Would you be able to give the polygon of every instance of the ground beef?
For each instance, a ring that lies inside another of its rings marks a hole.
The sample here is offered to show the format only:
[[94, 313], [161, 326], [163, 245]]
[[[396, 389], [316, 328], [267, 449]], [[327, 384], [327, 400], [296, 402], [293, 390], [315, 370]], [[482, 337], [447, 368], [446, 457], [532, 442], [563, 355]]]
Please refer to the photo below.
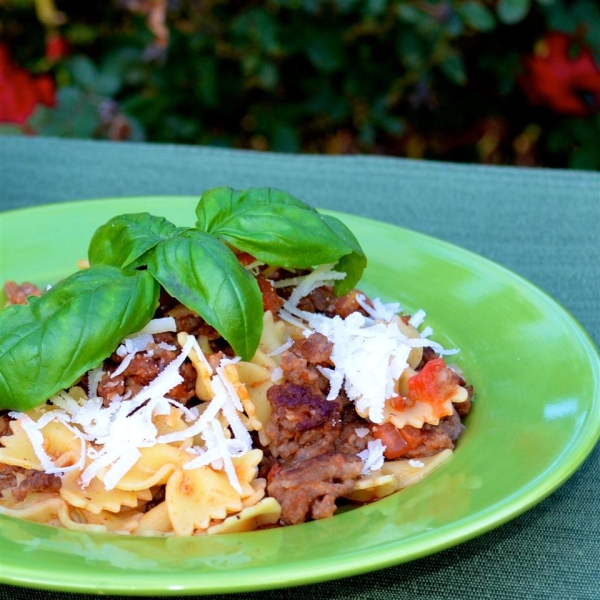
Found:
[[11, 420], [7, 413], [0, 412], [0, 437], [6, 436], [12, 434], [12, 430], [10, 428], [9, 424]]
[[[335, 452], [342, 454], [357, 454], [367, 448], [368, 442], [375, 439], [368, 428], [368, 424], [356, 414], [353, 404], [348, 403], [344, 408], [342, 414], [342, 424], [339, 436], [335, 442]], [[363, 437], [358, 436], [356, 429], [364, 430], [368, 430]]]
[[317, 366], [327, 367], [332, 365], [330, 358], [332, 345], [326, 337], [318, 333], [314, 333], [307, 338], [297, 341], [287, 351], [283, 352], [280, 365], [283, 371], [284, 377], [290, 383], [310, 389], [314, 393], [325, 392], [329, 387], [329, 381], [319, 370]]
[[300, 299], [298, 306], [299, 309], [307, 312], [324, 314], [331, 317], [335, 315], [335, 302], [337, 298], [335, 295], [331, 286], [322, 286], [315, 289], [306, 296]]
[[365, 302], [370, 304], [370, 300], [365, 297], [363, 293], [355, 289], [345, 295], [335, 299], [334, 304], [334, 313], [345, 319], [353, 312], [358, 312], [366, 316], [368, 316], [366, 312], [358, 302], [358, 297], [362, 296]]
[[455, 411], [452, 415], [444, 418], [440, 422], [439, 427], [454, 443], [460, 436], [465, 428], [461, 421], [459, 414]]
[[289, 383], [281, 385], [275, 385], [268, 389], [267, 396], [272, 407], [272, 414], [264, 431], [271, 440], [269, 447], [270, 453], [275, 457], [289, 464], [332, 452], [341, 430], [341, 418], [342, 404], [340, 400], [329, 401], [321, 394], [314, 394], [307, 388]]
[[219, 333], [194, 311], [181, 304], [178, 304], [166, 312], [165, 316], [173, 317], [175, 319], [178, 332], [186, 332], [198, 336], [204, 336], [211, 340], [215, 340], [221, 337]]
[[16, 474], [24, 470], [20, 468], [0, 463], [0, 495], [2, 495], [4, 491], [13, 488], [17, 485], [17, 478]]
[[440, 423], [440, 425], [425, 425], [420, 431], [421, 443], [416, 447], [404, 454], [402, 458], [422, 458], [426, 456], [431, 456], [447, 449], [454, 450], [454, 443], [451, 437], [446, 433], [445, 426]]
[[319, 333], [312, 333], [308, 338], [304, 338], [295, 342], [291, 349], [295, 353], [305, 359], [312, 364], [323, 366], [332, 366], [331, 357], [331, 353], [334, 345], [329, 341], [327, 337]]
[[[61, 480], [58, 476], [48, 474], [42, 471], [0, 464], [0, 494], [10, 489], [15, 500], [19, 502], [24, 500], [30, 493], [39, 492], [58, 492], [61, 487]], [[21, 479], [20, 483], [17, 482]]]
[[[110, 377], [124, 358], [114, 353], [104, 365], [106, 372], [99, 383], [97, 393], [108, 402], [117, 395], [122, 397], [128, 393], [133, 396], [157, 377], [178, 355], [180, 348], [175, 336], [169, 333], [153, 335], [156, 344], [163, 342], [175, 346], [178, 350], [168, 350], [157, 346], [153, 347], [151, 357], [145, 352], [138, 352], [124, 371], [115, 377]], [[184, 381], [169, 392], [167, 396], [185, 404], [194, 394], [197, 375], [196, 371], [191, 363], [187, 361], [181, 365], [179, 371]]]
[[261, 276], [256, 276], [256, 280], [262, 295], [263, 301], [263, 308], [265, 312], [269, 311], [274, 315], [278, 315], [279, 312], [283, 305], [283, 299], [278, 294], [271, 281]]
[[420, 362], [416, 369], [417, 372], [421, 371], [427, 362], [439, 358], [439, 357], [431, 347], [423, 347], [422, 357]]
[[165, 500], [166, 494], [166, 490], [165, 486], [161, 486], [154, 491], [152, 498], [144, 507], [144, 512], [148, 512], [160, 504]]
[[315, 365], [310, 365], [305, 358], [295, 353], [292, 348], [283, 352], [281, 359], [280, 366], [283, 372], [283, 376], [287, 382], [309, 389], [315, 394], [325, 392], [329, 386], [329, 380], [317, 369]]
[[364, 296], [359, 290], [353, 290], [349, 293], [340, 297], [336, 296], [331, 286], [322, 286], [317, 288], [299, 301], [298, 307], [303, 311], [323, 314], [329, 317], [339, 316], [345, 318], [353, 312], [359, 312], [366, 316], [367, 314], [361, 306], [357, 299], [359, 295]]
[[335, 502], [338, 497], [348, 494], [354, 489], [355, 481], [362, 469], [362, 461], [354, 455], [331, 454], [318, 456], [304, 461], [293, 467], [274, 466], [269, 474], [267, 489], [269, 495], [278, 501], [282, 508], [281, 522], [286, 525], [302, 523], [308, 519], [319, 519], [332, 516], [337, 508]]
[[27, 304], [27, 298], [30, 296], [41, 296], [41, 291], [33, 283], [25, 282], [20, 285], [13, 281], [7, 281], [4, 285], [4, 291], [7, 298], [6, 305]]
[[25, 471], [25, 478], [12, 493], [14, 497], [17, 501], [23, 501], [30, 493], [37, 492], [58, 492], [61, 487], [61, 481], [60, 477], [40, 471], [30, 469]]

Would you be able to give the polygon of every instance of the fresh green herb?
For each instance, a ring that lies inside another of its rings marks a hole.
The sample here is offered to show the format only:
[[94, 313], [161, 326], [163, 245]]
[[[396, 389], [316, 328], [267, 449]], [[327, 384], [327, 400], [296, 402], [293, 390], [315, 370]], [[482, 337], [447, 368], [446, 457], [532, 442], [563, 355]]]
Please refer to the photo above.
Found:
[[44, 402], [52, 395], [76, 381], [88, 370], [95, 367], [110, 354], [124, 337], [141, 329], [152, 317], [157, 305], [159, 289], [151, 274], [144, 271], [125, 271], [109, 266], [100, 266], [75, 273], [38, 298], [30, 298], [28, 305], [10, 306], [0, 312], [0, 409], [28, 410]]
[[337, 281], [334, 288], [337, 295], [340, 296], [348, 293], [357, 285], [367, 264], [367, 259], [360, 245], [355, 237], [349, 229], [338, 219], [327, 215], [322, 215], [323, 219], [335, 235], [346, 244], [346, 246], [350, 251], [342, 255], [336, 265], [335, 269], [346, 274], [345, 278]]
[[292, 268], [308, 268], [323, 264], [336, 263], [344, 257], [346, 277], [340, 287], [347, 292], [356, 285], [366, 264], [366, 258], [353, 234], [337, 219], [321, 215], [314, 209], [285, 192], [269, 188], [252, 188], [240, 191], [222, 187], [202, 193], [196, 212], [198, 218], [197, 227], [270, 265]]
[[144, 262], [139, 260], [145, 253], [153, 248], [162, 241], [169, 238], [177, 232], [177, 227], [162, 217], [158, 217], [145, 213], [119, 215], [113, 218], [96, 230], [89, 245], [88, 257], [91, 265], [104, 264], [120, 267], [135, 268]]
[[262, 296], [255, 278], [243, 268], [233, 252], [213, 236], [197, 230], [188, 230], [155, 246], [148, 263], [148, 270], [170, 295], [199, 314], [227, 340], [237, 354], [249, 360], [254, 355], [261, 336], [263, 310]]
[[231, 247], [250, 254], [268, 265], [304, 269], [330, 263], [347, 276], [334, 287], [339, 296], [356, 286], [366, 265], [366, 258], [356, 239], [344, 224], [332, 217], [323, 215], [287, 193], [269, 188], [254, 188], [238, 191], [227, 188], [217, 188], [203, 193], [196, 209], [197, 228], [180, 228], [163, 218], [144, 213], [119, 215], [98, 228], [92, 238], [88, 252], [91, 268], [73, 275], [27, 306], [9, 307], [0, 314], [0, 408], [23, 410], [36, 406], [61, 389], [70, 385], [108, 356], [125, 336], [142, 328], [155, 314], [160, 284], [168, 293], [190, 309], [195, 311], [220, 333], [242, 359], [249, 360], [255, 354], [262, 332], [262, 298], [256, 279], [241, 266]]

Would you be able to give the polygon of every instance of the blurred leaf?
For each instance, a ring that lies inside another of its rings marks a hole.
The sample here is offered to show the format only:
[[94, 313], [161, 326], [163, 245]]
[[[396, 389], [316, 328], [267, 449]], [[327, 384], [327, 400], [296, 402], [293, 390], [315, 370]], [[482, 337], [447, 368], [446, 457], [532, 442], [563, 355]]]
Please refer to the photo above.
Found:
[[117, 75], [109, 73], [102, 72], [98, 74], [93, 86], [93, 91], [102, 96], [113, 97], [121, 89], [121, 80]]
[[67, 38], [70, 43], [80, 45], [89, 44], [96, 40], [99, 34], [98, 32], [98, 28], [86, 23], [68, 23], [65, 29], [65, 33]]
[[446, 34], [450, 37], [455, 38], [460, 36], [464, 33], [464, 28], [463, 23], [459, 16], [456, 12], [452, 11], [448, 16], [445, 21], [443, 27]]
[[405, 66], [411, 69], [419, 69], [423, 64], [428, 53], [425, 40], [414, 31], [410, 30], [405, 32], [397, 39], [396, 46], [397, 55]]
[[396, 13], [401, 20], [413, 24], [418, 23], [422, 19], [423, 15], [417, 8], [409, 4], [401, 3], [396, 6]]
[[51, 109], [39, 106], [30, 119], [29, 123], [36, 133], [42, 135], [75, 138], [92, 138], [98, 128], [100, 122], [97, 107], [82, 91], [74, 87], [66, 87], [60, 89], [57, 94], [57, 106]]
[[500, 20], [506, 24], [514, 24], [524, 19], [530, 11], [531, 5], [531, 0], [499, 0], [497, 6], [497, 13]]
[[388, 134], [398, 136], [402, 135], [405, 131], [405, 124], [403, 120], [397, 117], [389, 115], [383, 115], [379, 120], [383, 130]]
[[361, 3], [361, 0], [336, 0], [335, 4], [338, 9], [341, 13], [345, 13], [349, 12], [355, 8], [355, 7]]
[[307, 55], [311, 61], [317, 68], [326, 72], [332, 72], [338, 69], [342, 66], [344, 59], [344, 50], [342, 42], [336, 33], [327, 31], [320, 31], [307, 40], [307, 46], [306, 51]]
[[365, 4], [364, 12], [369, 15], [378, 16], [385, 12], [388, 4], [388, 0], [367, 0]]
[[492, 31], [496, 25], [496, 21], [493, 14], [484, 4], [471, 0], [462, 5], [457, 8], [458, 13], [463, 19], [465, 23], [474, 29], [483, 32]]
[[278, 34], [279, 30], [277, 22], [273, 14], [264, 8], [260, 7], [254, 7], [243, 12], [232, 22], [232, 32], [241, 38], [250, 37], [267, 53], [277, 53], [280, 49], [280, 45], [278, 41]]
[[218, 91], [217, 87], [218, 71], [218, 64], [215, 56], [202, 56], [196, 62], [196, 68], [198, 72], [198, 78], [195, 84], [202, 102], [208, 107], [214, 107], [218, 106]]
[[122, 82], [131, 85], [138, 85], [144, 82], [145, 74], [142, 61], [142, 51], [138, 48], [131, 46], [123, 46], [108, 52], [102, 63], [102, 73], [106, 75], [110, 75]]
[[440, 64], [440, 68], [449, 80], [458, 85], [462, 86], [466, 84], [467, 80], [465, 65], [462, 56], [455, 54], [449, 54]]
[[302, 0], [302, 5], [304, 9], [308, 12], [313, 14], [317, 13], [321, 6], [321, 0]]
[[580, 0], [566, 4], [561, 0], [556, 1], [542, 8], [547, 21], [547, 28], [551, 30], [555, 30], [573, 34], [577, 32], [584, 33], [585, 39], [592, 49], [598, 49], [600, 52], [600, 6], [597, 2], [593, 2], [588, 0]]
[[370, 124], [366, 124], [359, 129], [358, 136], [359, 141], [363, 144], [367, 146], [372, 146], [375, 140], [376, 135], [374, 126]]
[[278, 80], [278, 71], [276, 65], [271, 62], [262, 62], [258, 70], [258, 78], [260, 82], [262, 88], [266, 90], [273, 90], [277, 86]]
[[281, 123], [283, 124], [277, 124], [274, 128], [271, 140], [271, 146], [273, 151], [280, 152], [291, 152], [289, 153], [299, 152], [301, 148], [300, 143], [296, 129], [289, 125]]
[[95, 65], [90, 59], [82, 55], [78, 55], [70, 59], [67, 64], [67, 67], [75, 83], [87, 89], [91, 90], [98, 75]]
[[112, 97], [118, 92], [121, 86], [121, 80], [117, 74], [106, 71], [99, 71], [91, 60], [85, 56], [81, 55], [76, 55], [68, 61], [67, 67], [75, 83], [87, 90], [95, 93], [101, 96]]

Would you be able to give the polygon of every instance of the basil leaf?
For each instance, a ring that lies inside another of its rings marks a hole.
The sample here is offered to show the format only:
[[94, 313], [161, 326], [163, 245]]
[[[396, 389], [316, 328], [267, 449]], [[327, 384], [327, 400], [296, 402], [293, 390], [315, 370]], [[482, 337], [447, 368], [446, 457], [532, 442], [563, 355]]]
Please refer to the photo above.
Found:
[[177, 230], [176, 226], [164, 218], [151, 215], [147, 213], [134, 213], [117, 216], [98, 228], [93, 236], [88, 249], [88, 256], [91, 265], [105, 264], [123, 268], [127, 266], [134, 268], [141, 265], [139, 259], [146, 253], [162, 241], [176, 234]]
[[152, 318], [158, 302], [158, 287], [149, 272], [127, 272], [108, 266], [98, 266], [75, 273], [38, 298], [30, 298], [28, 305], [11, 306], [0, 312], [0, 409], [27, 410], [44, 402], [52, 395], [74, 383], [88, 370], [95, 367], [110, 354], [124, 337], [139, 330]]
[[335, 220], [332, 216], [326, 219], [314, 209], [285, 192], [271, 188], [251, 188], [241, 191], [224, 188], [217, 188], [203, 193], [196, 210], [198, 228], [220, 238], [235, 247], [252, 255], [267, 264], [294, 268], [308, 268], [323, 264], [335, 263], [348, 254], [357, 254], [355, 258], [349, 258], [339, 265], [341, 271], [351, 267], [350, 280], [356, 283], [355, 272], [362, 273], [364, 255], [357, 240], [343, 224], [331, 226]]
[[159, 243], [151, 253], [148, 263], [148, 270], [169, 294], [200, 315], [227, 340], [235, 352], [245, 360], [252, 359], [261, 337], [263, 310], [262, 297], [256, 280], [242, 267], [232, 251], [215, 237], [197, 230], [187, 230], [174, 237]]
[[341, 257], [335, 268], [337, 270], [347, 274], [343, 280], [336, 281], [334, 287], [335, 293], [339, 296], [346, 294], [353, 290], [359, 281], [365, 268], [367, 263], [367, 259], [358, 241], [349, 229], [337, 218], [327, 215], [321, 215], [326, 224], [353, 250]]

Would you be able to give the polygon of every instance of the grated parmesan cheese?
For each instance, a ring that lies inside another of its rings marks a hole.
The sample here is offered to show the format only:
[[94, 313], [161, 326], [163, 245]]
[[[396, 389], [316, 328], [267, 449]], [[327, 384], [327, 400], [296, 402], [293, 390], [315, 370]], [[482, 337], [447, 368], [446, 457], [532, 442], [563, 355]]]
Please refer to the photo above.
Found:
[[296, 307], [299, 301], [315, 289], [325, 284], [335, 282], [333, 281], [344, 279], [346, 275], [345, 273], [333, 270], [333, 264], [325, 264], [316, 268], [309, 274], [301, 278], [297, 278], [299, 282], [288, 300], [289, 305]]
[[162, 318], [153, 319], [136, 335], [149, 334], [156, 334], [170, 332], [177, 332], [176, 322], [173, 317], [164, 317]]
[[411, 316], [408, 322], [411, 325], [416, 328], [418, 328], [424, 321], [426, 317], [426, 314], [424, 310], [420, 309], [419, 309]]
[[384, 453], [387, 447], [378, 439], [373, 441], [369, 441], [366, 449], [358, 453], [357, 455], [363, 462], [363, 468], [360, 475], [365, 475], [372, 471], [376, 471], [382, 468], [384, 461]]

